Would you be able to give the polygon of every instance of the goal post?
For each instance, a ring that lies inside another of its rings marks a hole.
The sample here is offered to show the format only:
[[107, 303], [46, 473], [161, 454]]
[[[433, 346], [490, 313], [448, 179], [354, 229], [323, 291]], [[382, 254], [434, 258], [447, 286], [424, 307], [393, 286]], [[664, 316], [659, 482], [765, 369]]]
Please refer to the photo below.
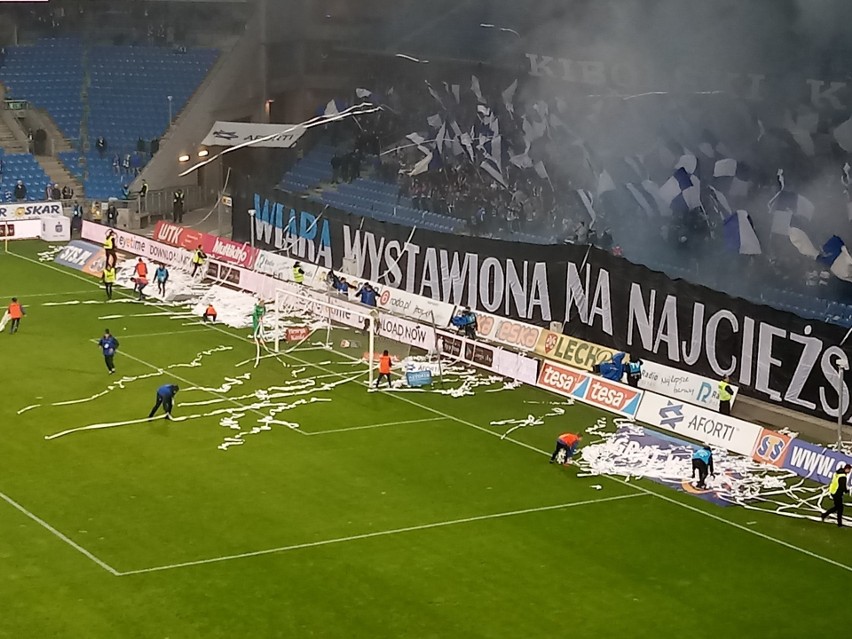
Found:
[[[324, 346], [330, 350], [334, 349], [332, 330], [334, 324], [355, 331], [357, 335], [367, 337], [366, 351], [361, 353], [368, 366], [369, 388], [373, 385], [375, 378], [376, 353], [375, 354], [378, 313], [376, 309], [371, 309], [343, 300], [332, 294], [324, 294], [299, 287], [287, 288], [278, 287], [275, 291], [273, 314], [274, 353], [291, 352], [319, 331], [324, 331]], [[299, 337], [294, 346], [288, 347], [290, 336]]]

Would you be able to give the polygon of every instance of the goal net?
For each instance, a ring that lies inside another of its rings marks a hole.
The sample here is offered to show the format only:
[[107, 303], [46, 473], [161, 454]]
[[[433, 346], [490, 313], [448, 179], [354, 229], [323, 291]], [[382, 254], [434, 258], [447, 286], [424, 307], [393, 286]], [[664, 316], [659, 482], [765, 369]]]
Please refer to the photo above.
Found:
[[276, 353], [286, 353], [302, 348], [324, 347], [354, 360], [363, 360], [369, 367], [371, 385], [377, 373], [379, 356], [386, 350], [398, 371], [400, 362], [405, 364], [405, 369], [425, 367], [436, 348], [434, 329], [353, 302], [335, 293], [323, 293], [298, 287], [276, 288], [273, 304], [264, 331], [264, 336]]

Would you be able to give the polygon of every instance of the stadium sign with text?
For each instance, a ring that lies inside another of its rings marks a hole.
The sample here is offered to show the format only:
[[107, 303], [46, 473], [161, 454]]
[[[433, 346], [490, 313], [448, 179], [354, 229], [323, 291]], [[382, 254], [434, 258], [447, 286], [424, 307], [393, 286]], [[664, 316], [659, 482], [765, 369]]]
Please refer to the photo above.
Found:
[[695, 406], [651, 393], [646, 393], [640, 405], [636, 416], [637, 420], [657, 428], [751, 457], [763, 429], [759, 426], [733, 417], [723, 415]]
[[291, 148], [302, 136], [306, 130], [304, 126], [298, 125], [216, 121], [201, 144], [207, 146], [223, 146], [230, 147], [250, 144], [254, 147], [281, 148]]
[[5, 221], [31, 219], [52, 216], [63, 215], [63, 207], [60, 202], [52, 201], [44, 202], [24, 202], [0, 204], [0, 221]]
[[571, 366], [586, 370], [592, 370], [592, 366], [609, 361], [618, 351], [575, 338], [569, 335], [558, 333], [548, 330], [541, 330], [540, 334], [534, 348], [535, 352], [544, 357], [562, 362]]

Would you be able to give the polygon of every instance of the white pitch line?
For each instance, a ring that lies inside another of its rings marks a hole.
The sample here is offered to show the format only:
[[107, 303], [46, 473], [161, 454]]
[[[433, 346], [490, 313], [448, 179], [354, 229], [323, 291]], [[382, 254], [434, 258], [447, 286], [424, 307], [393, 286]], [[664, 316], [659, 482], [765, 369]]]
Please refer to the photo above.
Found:
[[[791, 543], [729, 520], [699, 508], [613, 476], [603, 475], [603, 477], [612, 481], [632, 488], [641, 493], [649, 495], [686, 509], [750, 534], [831, 565], [852, 572], [852, 567]], [[502, 436], [486, 428], [407, 398], [400, 394], [390, 393], [385, 396], [404, 402], [463, 425], [470, 427], [494, 437]], [[540, 454], [550, 456], [551, 452], [546, 451], [517, 440], [507, 438], [502, 441], [507, 441]], [[286, 356], [291, 359], [330, 372], [329, 370], [291, 355]], [[339, 355], [352, 359], [348, 354], [337, 351], [332, 351]]]
[[46, 530], [109, 573], [115, 576], [119, 576], [123, 573], [121, 573], [72, 540], [68, 537], [2, 492], [0, 492], [0, 498], [30, 519], [38, 524]]
[[13, 296], [17, 296], [20, 300], [25, 301], [32, 298], [37, 298], [60, 297], [70, 295], [79, 295], [87, 293], [94, 293], [95, 291], [91, 289], [65, 292], [41, 293], [28, 294], [19, 292], [8, 294], [0, 294], [0, 299]]
[[[834, 566], [852, 572], [852, 567], [813, 552], [759, 531], [741, 525], [696, 507], [660, 494], [633, 483], [614, 477], [603, 475], [607, 479], [620, 484], [627, 485], [640, 492], [648, 494], [678, 506], [692, 511], [745, 532]], [[501, 436], [485, 428], [418, 403], [400, 394], [392, 393], [385, 395], [397, 400], [405, 402], [475, 429], [494, 437]], [[95, 282], [86, 279], [74, 273], [59, 268], [47, 263], [42, 263], [27, 257], [13, 253], [8, 253], [18, 258], [34, 263], [97, 286]], [[283, 354], [287, 358], [332, 374], [343, 376], [320, 365], [309, 362], [290, 354]], [[508, 438], [504, 440], [543, 455], [550, 455], [550, 453], [520, 441]], [[211, 325], [210, 328], [236, 339], [251, 343], [253, 341], [219, 327]], [[350, 360], [356, 359], [344, 353], [332, 351]]]
[[383, 423], [352, 427], [317, 431], [310, 432], [302, 431], [309, 436], [322, 435], [372, 429], [384, 427], [432, 422], [441, 421], [447, 421], [442, 417], [435, 417], [422, 419]]
[[181, 335], [206, 331], [206, 329], [198, 328], [200, 329], [195, 329], [180, 331], [163, 332], [143, 334], [119, 334], [113, 330], [113, 335], [122, 339], [143, 338], [177, 335]]
[[411, 526], [323, 540], [217, 557], [121, 572], [118, 576], [125, 576], [163, 571], [273, 554], [303, 549], [356, 541], [361, 540], [445, 527], [475, 522], [557, 510], [634, 498], [643, 496], [639, 492], [611, 497], [510, 511]]

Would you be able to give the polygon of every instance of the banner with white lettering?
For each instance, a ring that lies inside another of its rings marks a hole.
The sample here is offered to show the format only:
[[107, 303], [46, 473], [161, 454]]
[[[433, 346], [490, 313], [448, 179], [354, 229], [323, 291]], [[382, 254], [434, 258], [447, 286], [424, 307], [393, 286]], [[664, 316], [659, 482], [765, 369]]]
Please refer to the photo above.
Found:
[[283, 148], [290, 148], [297, 142], [306, 131], [305, 127], [300, 125], [253, 123], [217, 121], [203, 140], [201, 145], [212, 146], [223, 146], [230, 147], [251, 142], [253, 147]]
[[[581, 341], [719, 381], [726, 374], [744, 394], [826, 419], [836, 419], [838, 402], [837, 363], [849, 361], [849, 355], [838, 346], [846, 331], [840, 327], [805, 319], [666, 276], [594, 248], [570, 245], [538, 246], [425, 231], [364, 218], [283, 194], [267, 198], [239, 180], [235, 190], [235, 211], [257, 210], [254, 222], [257, 245], [330, 268], [346, 263], [357, 265], [357, 276], [411, 293], [542, 327], [553, 321], [563, 323], [566, 335]], [[234, 239], [244, 241], [252, 235], [249, 215], [234, 213]], [[572, 365], [578, 365], [576, 359], [593, 355], [564, 339], [560, 352], [570, 356]], [[850, 420], [850, 388], [844, 379], [842, 412]], [[538, 334], [536, 344], [547, 352], [545, 330]]]

